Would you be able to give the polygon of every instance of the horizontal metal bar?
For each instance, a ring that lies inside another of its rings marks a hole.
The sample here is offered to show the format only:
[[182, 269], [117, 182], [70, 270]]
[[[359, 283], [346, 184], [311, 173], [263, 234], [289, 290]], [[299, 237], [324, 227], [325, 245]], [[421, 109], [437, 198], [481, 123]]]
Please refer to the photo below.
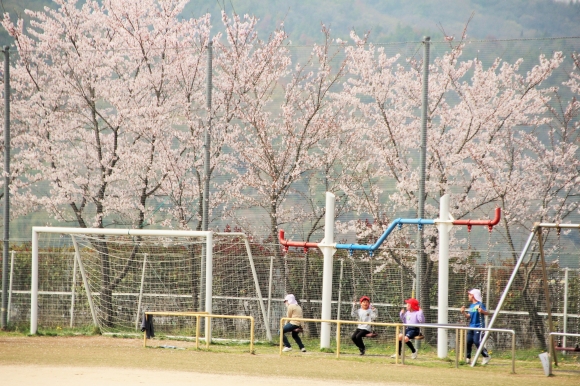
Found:
[[33, 233], [74, 234], [112, 235], [146, 236], [180, 236], [185, 237], [206, 236], [212, 233], [211, 231], [200, 231], [166, 230], [155, 230], [133, 229], [114, 229], [92, 228], [55, 227], [40, 227], [36, 226], [31, 228]]

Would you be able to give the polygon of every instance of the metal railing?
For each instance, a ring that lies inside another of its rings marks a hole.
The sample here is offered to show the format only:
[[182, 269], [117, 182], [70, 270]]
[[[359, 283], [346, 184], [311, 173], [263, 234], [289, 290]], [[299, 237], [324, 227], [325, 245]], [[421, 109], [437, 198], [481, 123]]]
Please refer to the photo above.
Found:
[[[200, 318], [205, 318], [207, 326], [211, 326], [211, 318], [226, 319], [243, 319], [250, 320], [250, 353], [254, 354], [255, 322], [253, 316], [231, 315], [224, 315], [210, 314], [206, 312], [178, 312], [148, 311], [144, 312], [145, 316], [149, 315], [154, 316], [176, 316], [195, 317], [196, 319], [195, 339], [196, 343], [196, 349], [199, 349], [200, 333]], [[208, 350], [211, 342], [211, 337], [206, 336], [205, 338], [206, 346]], [[143, 347], [147, 347], [147, 333], [145, 330], [144, 335], [144, 342]]]
[[[460, 344], [459, 331], [464, 330], [484, 331], [508, 333], [512, 335], [511, 355], [512, 357], [512, 373], [515, 373], [515, 331], [508, 329], [486, 328], [476, 328], [465, 326], [438, 324], [414, 324], [392, 323], [367, 322], [363, 323], [373, 326], [392, 327], [396, 327], [395, 340], [395, 362], [397, 365], [399, 360], [398, 347], [398, 337], [403, 326], [403, 332], [405, 327], [412, 327], [454, 330], [456, 331], [455, 348], [455, 367], [459, 368], [459, 360]], [[341, 327], [343, 324], [352, 325], [357, 325], [362, 322], [356, 321], [332, 320], [282, 317], [280, 320], [279, 354], [282, 355], [283, 343], [283, 327], [286, 322], [291, 320], [303, 322], [328, 323], [333, 323], [337, 325], [336, 334], [336, 356], [338, 359], [340, 355], [341, 339]], [[404, 364], [405, 356], [405, 350], [402, 350], [401, 363]], [[472, 367], [476, 363], [472, 363]]]

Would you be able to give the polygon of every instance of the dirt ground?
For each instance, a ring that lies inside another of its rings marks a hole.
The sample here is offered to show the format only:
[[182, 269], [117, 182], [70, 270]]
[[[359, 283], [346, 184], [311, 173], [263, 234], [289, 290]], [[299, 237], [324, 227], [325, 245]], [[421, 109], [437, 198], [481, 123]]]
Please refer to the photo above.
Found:
[[154, 341], [154, 345], [167, 345], [176, 348], [143, 348], [141, 340], [94, 336], [54, 337], [33, 337], [0, 335], [0, 385], [39, 385], [48, 386], [87, 385], [120, 385], [129, 386], [145, 384], [202, 385], [220, 386], [225, 385], [271, 385], [282, 386], [300, 384], [319, 386], [335, 385], [370, 386], [378, 385], [399, 386], [429, 385], [444, 386], [480, 379], [487, 385], [580, 385], [580, 365], [561, 366], [555, 377], [545, 377], [540, 364], [517, 363], [516, 374], [510, 374], [510, 362], [498, 360], [485, 367], [462, 366], [457, 370], [452, 363], [431, 358], [420, 358], [405, 365], [395, 364], [393, 359], [380, 355], [370, 355], [363, 357], [345, 354], [338, 359], [332, 354], [324, 354], [313, 350], [306, 353], [292, 352], [279, 356], [277, 347], [257, 346], [254, 356], [248, 353], [247, 346], [233, 348], [222, 346], [212, 346], [209, 351], [194, 349], [191, 343]]

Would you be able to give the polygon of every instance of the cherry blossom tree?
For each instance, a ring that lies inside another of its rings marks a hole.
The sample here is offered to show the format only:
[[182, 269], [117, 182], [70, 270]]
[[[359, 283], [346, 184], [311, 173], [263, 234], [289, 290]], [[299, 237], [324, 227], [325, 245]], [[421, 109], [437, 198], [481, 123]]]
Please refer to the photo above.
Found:
[[[562, 53], [556, 53], [550, 58], [540, 56], [538, 64], [525, 74], [519, 72], [522, 59], [510, 65], [498, 59], [486, 69], [480, 60], [461, 60], [464, 43], [460, 43], [430, 65], [429, 88], [427, 171], [425, 212], [427, 218], [437, 218], [439, 196], [451, 194], [452, 214], [455, 218], [486, 218], [495, 205], [503, 207], [503, 221], [497, 230], [508, 241], [520, 227], [531, 227], [533, 222], [546, 218], [562, 218], [576, 206], [572, 198], [578, 191], [572, 182], [578, 177], [577, 145], [566, 144], [565, 135], [546, 129], [550, 120], [545, 117], [550, 91], [540, 86], [562, 62]], [[360, 185], [344, 188], [352, 190], [351, 198], [359, 197], [359, 206], [378, 217], [382, 213], [392, 214], [396, 211], [415, 211], [418, 203], [417, 191], [419, 175], [417, 163], [420, 135], [421, 63], [412, 59], [403, 64], [398, 56], [388, 57], [382, 48], [377, 48], [353, 34], [356, 45], [347, 48], [350, 76], [344, 90], [359, 102], [352, 108], [366, 117], [367, 126], [361, 132], [361, 144], [373, 154], [360, 176]], [[426, 249], [431, 258], [427, 263], [422, 290], [424, 307], [429, 310], [429, 294], [436, 258], [436, 229], [425, 228]], [[398, 188], [387, 197], [381, 196], [378, 182], [385, 179], [393, 180]], [[383, 252], [383, 258], [389, 258], [388, 247], [405, 241], [392, 239]], [[517, 246], [511, 243], [512, 254], [517, 254]], [[545, 134], [551, 141], [542, 141]], [[405, 244], [414, 245], [409, 238]], [[354, 194], [357, 189], [365, 194]]]
[[[325, 44], [314, 47], [311, 55], [306, 63], [298, 63], [291, 67], [291, 57], [285, 46], [285, 34], [280, 30], [273, 34], [267, 43], [262, 43], [241, 33], [226, 33], [231, 52], [237, 57], [230, 63], [252, 63], [251, 67], [244, 64], [229, 71], [232, 77], [231, 83], [237, 82], [236, 92], [239, 99], [236, 115], [239, 121], [237, 135], [231, 146], [238, 158], [236, 168], [241, 172], [238, 178], [233, 179], [228, 189], [236, 200], [232, 202], [231, 211], [244, 225], [259, 225], [256, 220], [265, 215], [263, 225], [270, 240], [277, 240], [278, 229], [284, 224], [303, 224], [306, 218], [312, 219], [310, 231], [305, 232], [311, 235], [313, 230], [320, 228], [320, 222], [323, 212], [318, 208], [305, 208], [290, 199], [292, 195], [311, 194], [308, 187], [310, 183], [318, 184], [320, 175], [325, 184], [339, 163], [338, 148], [330, 146], [334, 138], [342, 138], [341, 112], [337, 110], [330, 96], [344, 73], [344, 63], [339, 62], [333, 68], [333, 60], [340, 50], [336, 47], [332, 48], [329, 30], [323, 27], [323, 33], [326, 38]], [[239, 216], [240, 211], [252, 209], [251, 223]], [[295, 292], [285, 274], [285, 290]], [[316, 189], [318, 195], [327, 186], [319, 185]], [[276, 251], [279, 263], [284, 263], [281, 254]], [[260, 65], [254, 64], [256, 56], [260, 61]], [[251, 40], [252, 44], [245, 45], [245, 40]], [[261, 213], [256, 216], [255, 209], [260, 209]]]
[[[5, 15], [2, 25], [15, 40], [19, 55], [11, 70], [13, 94], [13, 212], [16, 217], [43, 207], [55, 219], [84, 227], [128, 226], [138, 228], [157, 226], [199, 229], [201, 225], [204, 130], [211, 130], [211, 218], [232, 221], [252, 235], [266, 235], [267, 242], [276, 242], [280, 226], [310, 242], [322, 228], [324, 191], [336, 192], [338, 214], [350, 211], [370, 215], [376, 222], [354, 221], [336, 226], [341, 231], [355, 231], [362, 240], [380, 234], [395, 213], [415, 213], [418, 202], [421, 90], [421, 60], [392, 56], [353, 33], [354, 46], [331, 40], [330, 30], [322, 25], [323, 44], [314, 46], [307, 60], [296, 59], [282, 24], [265, 41], [258, 37], [256, 17], [222, 14], [223, 33], [212, 37], [214, 53], [212, 110], [206, 111], [205, 89], [207, 48], [212, 30], [208, 14], [188, 21], [180, 18], [187, 0], [87, 0], [81, 5], [75, 0], [54, 0], [59, 8], [29, 13], [32, 20], [29, 28]], [[486, 67], [480, 59], [464, 59], [465, 36], [447, 41], [449, 50], [430, 65], [425, 213], [428, 218], [437, 217], [439, 197], [450, 193], [454, 218], [487, 218], [495, 205], [503, 208], [502, 222], [496, 228], [515, 259], [518, 253], [517, 235], [537, 221], [563, 221], [578, 210], [579, 165], [577, 96], [568, 103], [565, 93], [579, 94], [578, 64], [565, 84], [551, 87], [543, 86], [564, 59], [562, 52], [540, 57], [527, 73], [521, 70], [522, 60], [508, 63], [499, 58]], [[393, 247], [415, 248], [412, 230], [391, 237], [377, 256], [379, 270], [392, 260], [413, 276], [411, 261], [393, 252]], [[433, 226], [425, 229], [425, 250], [429, 256], [422, 279], [423, 306], [427, 311], [437, 259], [437, 231]], [[102, 300], [109, 301], [116, 285], [130, 269], [133, 259], [115, 277], [111, 277], [106, 242], [94, 243], [100, 252], [103, 277]], [[282, 252], [276, 248], [277, 263], [284, 273], [284, 290], [298, 292], [289, 282], [289, 274]], [[469, 252], [458, 252], [455, 269], [468, 269]], [[529, 261], [519, 280], [525, 289], [536, 261]], [[535, 318], [539, 314], [531, 298], [524, 292], [524, 305]], [[394, 181], [395, 190], [384, 190], [384, 181]]]
[[[179, 153], [173, 146], [176, 135], [174, 127], [191, 107], [185, 92], [179, 85], [180, 70], [189, 69], [192, 43], [207, 39], [209, 29], [207, 16], [198, 21], [179, 22], [177, 17], [183, 8], [184, 1], [138, 1], [128, 0], [106, 1], [102, 4], [90, 1], [78, 8], [75, 0], [57, 0], [60, 9], [28, 14], [33, 18], [29, 30], [24, 31], [21, 20], [14, 26], [6, 14], [3, 24], [16, 41], [21, 58], [13, 70], [14, 86], [19, 98], [14, 103], [16, 121], [26, 126], [29, 146], [23, 146], [18, 155], [30, 172], [24, 177], [28, 185], [14, 196], [23, 213], [41, 205], [58, 220], [75, 222], [81, 227], [103, 227], [116, 224], [141, 228], [155, 221], [153, 200], [170, 173], [171, 162]], [[96, 248], [101, 252], [102, 284], [102, 300], [108, 302], [115, 286], [127, 273], [133, 257], [116, 277], [111, 277], [106, 242], [96, 242]], [[51, 185], [49, 192], [40, 188], [47, 182]], [[194, 84], [200, 81], [188, 74], [188, 80]]]

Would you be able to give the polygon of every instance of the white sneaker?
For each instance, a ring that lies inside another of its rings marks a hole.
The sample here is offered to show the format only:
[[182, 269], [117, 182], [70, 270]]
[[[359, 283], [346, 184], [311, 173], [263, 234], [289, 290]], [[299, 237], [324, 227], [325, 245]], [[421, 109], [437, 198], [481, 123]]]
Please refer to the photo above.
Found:
[[306, 350], [307, 349], [303, 348], [299, 351], [304, 352], [306, 352]]
[[396, 352], [395, 354], [393, 354], [389, 357], [392, 358], [396, 358], [397, 356]]
[[470, 364], [470, 358], [466, 358], [465, 362], [466, 364]]
[[491, 359], [491, 356], [487, 356], [489, 357], [484, 357], [482, 361], [482, 365], [484, 365], [488, 364]]
[[417, 350], [416, 352], [412, 353], [411, 357], [413, 358], [411, 359], [417, 359], [418, 354]]
[[282, 351], [284, 352], [288, 352], [292, 350], [292, 348], [290, 347], [284, 347]]

